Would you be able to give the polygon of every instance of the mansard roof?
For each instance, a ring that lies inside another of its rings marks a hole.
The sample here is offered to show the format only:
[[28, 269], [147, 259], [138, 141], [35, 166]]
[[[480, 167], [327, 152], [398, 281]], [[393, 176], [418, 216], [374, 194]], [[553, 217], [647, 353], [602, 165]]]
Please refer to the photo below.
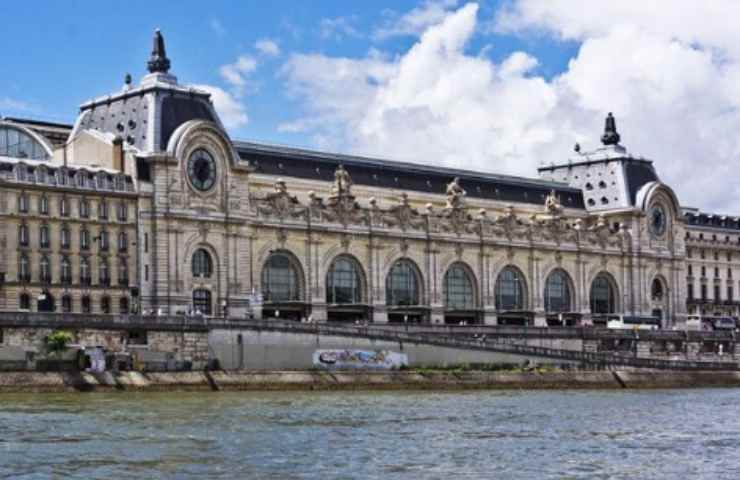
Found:
[[740, 231], [740, 218], [736, 216], [732, 216], [708, 213], [695, 210], [688, 210], [683, 214], [689, 226], [694, 226], [736, 231]]
[[237, 141], [233, 144], [242, 159], [248, 161], [257, 173], [322, 181], [333, 182], [335, 169], [341, 164], [348, 170], [355, 184], [383, 188], [390, 188], [438, 194], [444, 194], [446, 185], [454, 178], [459, 176], [461, 185], [469, 197], [510, 202], [542, 205], [551, 190], [555, 190], [563, 206], [567, 208], [584, 209], [582, 191], [564, 183], [535, 179], [457, 169], [438, 167], [366, 157], [322, 152], [298, 148]]

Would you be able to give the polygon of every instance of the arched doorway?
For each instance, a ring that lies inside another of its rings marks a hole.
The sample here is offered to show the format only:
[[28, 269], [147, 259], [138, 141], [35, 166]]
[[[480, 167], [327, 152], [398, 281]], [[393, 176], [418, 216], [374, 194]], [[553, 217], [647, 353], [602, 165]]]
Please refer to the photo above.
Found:
[[450, 266], [445, 274], [443, 282], [443, 288], [445, 311], [445, 315], [444, 320], [446, 324], [475, 323], [479, 321], [480, 315], [477, 305], [477, 300], [474, 275], [468, 266], [461, 262], [456, 262]]
[[386, 278], [386, 304], [388, 311], [388, 321], [392, 323], [422, 323], [428, 318], [428, 307], [423, 305], [422, 278], [420, 271], [412, 260], [404, 258], [395, 262], [391, 268]]
[[263, 317], [296, 320], [300, 321], [306, 315], [306, 304], [304, 300], [304, 278], [303, 271], [297, 258], [288, 251], [278, 251], [270, 254], [263, 267], [261, 278], [261, 289], [263, 297]]
[[192, 295], [193, 299], [193, 309], [195, 314], [200, 314], [204, 315], [209, 316], [213, 314], [212, 300], [212, 296], [211, 291], [207, 289], [200, 288], [194, 290]]
[[573, 290], [571, 278], [566, 271], [559, 268], [550, 273], [545, 281], [544, 301], [547, 323], [551, 326], [571, 326], [577, 324], [580, 315], [572, 311], [573, 309]]
[[53, 295], [49, 292], [45, 290], [37, 297], [37, 312], [53, 312], [56, 310], [55, 303], [55, 299]]
[[501, 271], [497, 278], [495, 286], [495, 298], [498, 323], [504, 325], [528, 325], [533, 323], [533, 316], [532, 312], [527, 311], [527, 286], [524, 276], [518, 268], [512, 266], [508, 266]]
[[617, 290], [616, 283], [612, 277], [607, 272], [602, 272], [597, 275], [592, 282], [590, 290], [590, 305], [593, 323], [596, 325], [606, 325], [610, 315], [616, 314], [617, 310]]
[[347, 255], [339, 255], [332, 263], [326, 275], [326, 289], [327, 317], [328, 321], [351, 322], [368, 319], [368, 308], [364, 301], [365, 284], [363, 271], [359, 263], [354, 257]]

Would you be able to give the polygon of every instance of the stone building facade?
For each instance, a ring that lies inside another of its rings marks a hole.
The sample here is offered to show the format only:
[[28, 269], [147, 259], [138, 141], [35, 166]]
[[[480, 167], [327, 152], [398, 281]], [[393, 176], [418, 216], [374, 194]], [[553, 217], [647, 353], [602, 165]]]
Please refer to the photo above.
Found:
[[[609, 315], [623, 315], [668, 325], [686, 318], [687, 305], [696, 312], [698, 253], [704, 251], [704, 261], [721, 269], [720, 293], [730, 295], [732, 268], [740, 229], [699, 224], [682, 208], [672, 188], [661, 182], [652, 162], [631, 154], [621, 145], [614, 118], [608, 115], [601, 148], [540, 168], [537, 180], [235, 141], [228, 136], [206, 92], [180, 85], [170, 71], [162, 36], [156, 32], [147, 74], [137, 86], [128, 79], [121, 91], [86, 103], [65, 141], [58, 141], [63, 126], [9, 119], [0, 120], [0, 238], [8, 253], [0, 261], [3, 279], [0, 308], [106, 313], [175, 313], [344, 321], [569, 325], [605, 321]], [[738, 314], [736, 307], [721, 303], [721, 314]], [[709, 239], [726, 231], [732, 240], [728, 243]], [[83, 248], [82, 231], [89, 231], [89, 243]], [[67, 229], [71, 236], [67, 247], [61, 239]]]

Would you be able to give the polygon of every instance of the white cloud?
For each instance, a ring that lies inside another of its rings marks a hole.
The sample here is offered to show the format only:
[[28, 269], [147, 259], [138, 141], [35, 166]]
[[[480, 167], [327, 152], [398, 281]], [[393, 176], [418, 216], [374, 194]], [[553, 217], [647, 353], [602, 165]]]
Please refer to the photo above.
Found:
[[274, 41], [270, 39], [260, 39], [255, 43], [255, 47], [258, 51], [264, 55], [269, 56], [276, 56], [280, 55], [281, 51], [279, 45]]
[[319, 32], [322, 38], [328, 39], [341, 40], [347, 37], [353, 37], [357, 38], [362, 37], [362, 34], [355, 28], [353, 24], [357, 20], [355, 16], [351, 16], [347, 17], [323, 18], [320, 23]]
[[387, 18], [385, 22], [382, 26], [375, 30], [373, 37], [380, 40], [395, 36], [417, 36], [424, 32], [429, 27], [439, 23], [450, 13], [450, 9], [458, 5], [458, 0], [426, 0], [422, 5], [400, 16], [397, 12], [391, 11], [385, 12]]
[[246, 85], [247, 77], [257, 69], [257, 62], [254, 58], [244, 55], [239, 57], [234, 63], [230, 64], [222, 65], [219, 70], [222, 78], [234, 88], [234, 95], [238, 97], [243, 95]]
[[211, 99], [218, 114], [225, 127], [231, 129], [242, 127], [248, 123], [248, 116], [243, 105], [228, 92], [218, 87], [210, 85], [201, 84], [192, 86], [195, 88], [204, 90], [211, 94]]
[[733, 21], [740, 13], [740, 2], [710, 2], [706, 4], [675, 0], [668, 9], [646, 1], [596, 2], [521, 0], [512, 4], [496, 18], [498, 31], [545, 34], [579, 41], [580, 49], [563, 73], [549, 80], [536, 74], [537, 59], [523, 52], [514, 52], [499, 63], [465, 53], [466, 44], [479, 28], [476, 3], [446, 13], [425, 30], [416, 44], [400, 56], [389, 58], [374, 52], [363, 58], [339, 58], [320, 55], [292, 55], [282, 72], [291, 94], [302, 103], [306, 115], [282, 126], [283, 130], [309, 132], [322, 147], [420, 162], [535, 177], [539, 163], [561, 162], [571, 155], [573, 143], [578, 142], [586, 149], [597, 147], [605, 113], [614, 110], [624, 143], [632, 152], [652, 158], [662, 179], [675, 188], [683, 204], [740, 214], [740, 186], [728, 180], [737, 177], [734, 166], [740, 159], [740, 93], [740, 44]]

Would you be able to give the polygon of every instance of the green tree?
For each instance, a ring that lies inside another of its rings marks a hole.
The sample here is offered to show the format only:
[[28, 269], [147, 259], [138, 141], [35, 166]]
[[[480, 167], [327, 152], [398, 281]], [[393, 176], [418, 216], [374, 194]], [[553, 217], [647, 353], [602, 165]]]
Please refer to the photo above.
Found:
[[69, 344], [73, 339], [71, 334], [66, 331], [58, 330], [53, 332], [47, 337], [46, 342], [46, 348], [49, 353], [56, 355], [60, 354], [67, 350]]

